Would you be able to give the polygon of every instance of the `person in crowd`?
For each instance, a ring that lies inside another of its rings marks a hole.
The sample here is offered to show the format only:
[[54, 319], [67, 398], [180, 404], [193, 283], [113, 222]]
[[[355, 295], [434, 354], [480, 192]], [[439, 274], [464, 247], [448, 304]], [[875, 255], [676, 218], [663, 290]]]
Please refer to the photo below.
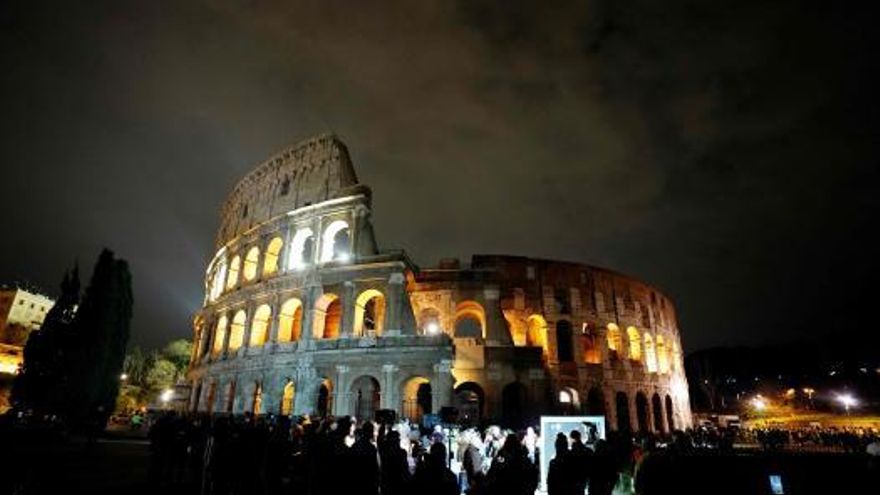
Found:
[[580, 430], [575, 429], [570, 432], [571, 445], [570, 450], [570, 456], [576, 483], [575, 490], [579, 494], [584, 493], [592, 470], [592, 461], [593, 451], [585, 445], [582, 440], [582, 434]]
[[519, 438], [516, 434], [509, 434], [506, 438], [503, 445], [492, 462], [491, 467], [487, 475], [487, 488], [486, 492], [490, 495], [532, 495], [537, 487], [539, 474], [536, 468], [528, 459], [526, 451]]
[[564, 433], [558, 433], [555, 442], [555, 457], [550, 461], [548, 471], [546, 483], [548, 495], [581, 495], [583, 491], [577, 492], [577, 477], [569, 450], [569, 443]]
[[427, 455], [417, 468], [411, 492], [415, 495], [459, 495], [459, 485], [453, 472], [447, 468], [446, 463], [447, 452], [444, 444], [438, 442], [432, 444]]
[[379, 449], [381, 469], [381, 491], [382, 495], [403, 495], [409, 482], [410, 476], [407, 453], [401, 446], [400, 432], [391, 429], [386, 435]]
[[348, 480], [349, 489], [344, 492], [350, 494], [378, 495], [380, 486], [380, 475], [378, 450], [375, 444], [375, 431], [374, 424], [368, 421], [364, 423], [359, 432], [357, 439], [350, 449], [349, 457], [350, 476]]

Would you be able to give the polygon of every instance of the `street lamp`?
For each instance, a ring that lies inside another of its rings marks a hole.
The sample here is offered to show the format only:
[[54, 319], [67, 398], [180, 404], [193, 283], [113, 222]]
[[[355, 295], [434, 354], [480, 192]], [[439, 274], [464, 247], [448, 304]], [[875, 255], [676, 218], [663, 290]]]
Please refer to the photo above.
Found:
[[758, 395], [752, 399], [751, 403], [754, 409], [759, 412], [766, 410], [767, 406], [767, 401], [760, 395]]
[[175, 392], [171, 389], [167, 389], [162, 392], [160, 399], [165, 406], [167, 406], [168, 402], [170, 402], [173, 397], [174, 393]]
[[848, 394], [841, 394], [837, 396], [837, 400], [845, 407], [846, 414], [849, 415], [850, 407], [857, 405], [857, 401], [852, 395], [847, 393]]
[[122, 373], [120, 376], [120, 380], [122, 381], [126, 381], [128, 379], [128, 375], [126, 373]]

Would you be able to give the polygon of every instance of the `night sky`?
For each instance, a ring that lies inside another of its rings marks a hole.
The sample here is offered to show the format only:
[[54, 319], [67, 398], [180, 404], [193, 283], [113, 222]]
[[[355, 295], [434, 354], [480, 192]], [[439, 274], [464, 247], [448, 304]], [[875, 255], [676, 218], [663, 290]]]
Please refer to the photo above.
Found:
[[556, 2], [427, 2], [71, 1], [6, 0], [0, 6], [0, 194], [4, 205], [0, 282], [28, 281], [55, 295], [63, 271], [78, 259], [87, 278], [100, 248], [106, 245], [131, 262], [136, 300], [132, 343], [153, 347], [190, 334], [191, 315], [202, 304], [204, 271], [212, 250], [221, 204], [237, 179], [280, 148], [321, 132], [334, 131], [349, 145], [360, 181], [373, 187], [375, 228], [381, 248], [405, 248], [416, 262], [428, 267], [443, 257], [502, 253], [580, 261], [616, 269], [656, 285], [676, 302], [686, 351], [728, 344], [774, 344], [844, 335], [855, 348], [879, 340], [875, 331], [878, 264], [874, 236], [878, 209], [878, 59], [870, 33], [875, 19], [850, 2], [686, 1], [675, 0]]

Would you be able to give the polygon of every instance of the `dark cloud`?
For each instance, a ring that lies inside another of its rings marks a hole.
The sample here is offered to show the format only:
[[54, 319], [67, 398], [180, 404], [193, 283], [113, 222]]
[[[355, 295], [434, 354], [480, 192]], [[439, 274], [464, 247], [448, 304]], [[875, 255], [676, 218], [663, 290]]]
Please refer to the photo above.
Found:
[[219, 218], [219, 206], [235, 180], [279, 147], [328, 129], [340, 134], [352, 150], [360, 179], [374, 188], [375, 223], [382, 247], [405, 247], [420, 264], [476, 252], [501, 252], [576, 260], [612, 267], [655, 283], [677, 301], [688, 349], [716, 344], [776, 342], [861, 327], [859, 312], [871, 306], [877, 262], [867, 239], [876, 210], [876, 65], [866, 13], [821, 2], [680, 1], [666, 2], [244, 2], [227, 0], [179, 2], [7, 2], [0, 10], [2, 193], [8, 207], [0, 279], [26, 278], [51, 289], [74, 258], [87, 265], [105, 243], [132, 262], [136, 287], [135, 341], [149, 345], [188, 334], [189, 316], [201, 303], [203, 274]]

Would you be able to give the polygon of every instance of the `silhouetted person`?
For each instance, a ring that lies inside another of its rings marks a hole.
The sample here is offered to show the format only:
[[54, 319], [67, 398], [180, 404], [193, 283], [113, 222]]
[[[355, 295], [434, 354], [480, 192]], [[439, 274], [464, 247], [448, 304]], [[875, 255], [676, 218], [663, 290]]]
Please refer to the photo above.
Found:
[[[351, 448], [350, 457], [350, 463], [351, 467], [349, 489], [347, 493], [369, 495], [375, 495], [379, 493], [380, 477], [378, 451], [374, 443], [374, 425], [370, 422], [365, 422], [361, 429], [358, 438]], [[345, 472], [336, 474], [346, 476]]]
[[571, 442], [570, 457], [576, 484], [576, 493], [581, 494], [585, 491], [593, 466], [593, 454], [592, 450], [582, 443], [582, 438], [581, 431], [573, 429], [570, 433]]
[[381, 463], [381, 491], [383, 495], [403, 495], [410, 476], [406, 451], [401, 448], [400, 443], [401, 441], [399, 432], [392, 430], [385, 437], [379, 450]]
[[576, 492], [577, 481], [576, 474], [573, 470], [572, 458], [569, 451], [568, 441], [564, 433], [558, 433], [555, 442], [555, 457], [550, 461], [547, 476], [547, 489], [548, 495], [582, 495], [584, 491]]
[[418, 495], [459, 495], [459, 488], [457, 480], [455, 476], [446, 466], [446, 449], [444, 443], [434, 443], [430, 448], [429, 452], [422, 463], [421, 462], [417, 468], [411, 493]]
[[593, 471], [590, 480], [590, 495], [611, 495], [618, 479], [617, 461], [613, 451], [605, 440], [598, 440], [594, 460]]
[[487, 477], [487, 494], [492, 495], [533, 495], [538, 483], [538, 473], [534, 465], [529, 461], [526, 449], [522, 445], [516, 434], [511, 434], [506, 437], [504, 444], [495, 457]]

